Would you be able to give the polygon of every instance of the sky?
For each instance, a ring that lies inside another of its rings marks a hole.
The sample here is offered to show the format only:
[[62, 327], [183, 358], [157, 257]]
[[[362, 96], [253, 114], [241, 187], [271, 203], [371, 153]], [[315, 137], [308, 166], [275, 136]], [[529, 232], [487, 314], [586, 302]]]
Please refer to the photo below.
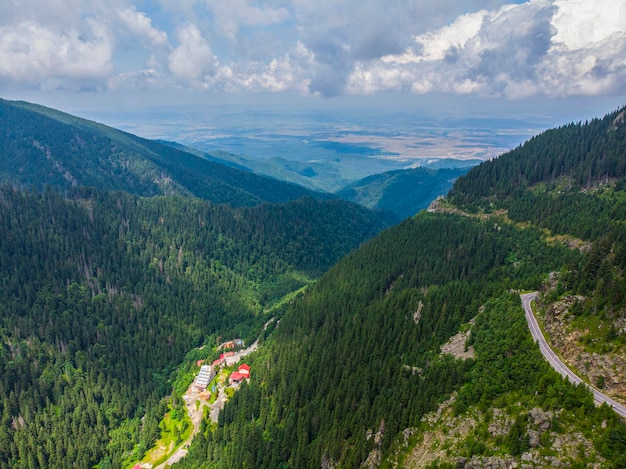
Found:
[[81, 109], [127, 109], [140, 107], [224, 103], [281, 103], [302, 106], [416, 106], [426, 109], [457, 108], [466, 113], [499, 112], [506, 114], [544, 112], [586, 117], [609, 112], [626, 103], [626, 0], [306, 0], [1, 0], [0, 5], [0, 97], [27, 100], [69, 111]]

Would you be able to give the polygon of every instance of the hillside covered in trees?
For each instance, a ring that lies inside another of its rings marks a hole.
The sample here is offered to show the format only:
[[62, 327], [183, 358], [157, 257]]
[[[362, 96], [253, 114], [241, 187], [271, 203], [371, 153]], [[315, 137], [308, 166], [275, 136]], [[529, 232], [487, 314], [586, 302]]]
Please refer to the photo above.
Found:
[[249, 171], [210, 161], [184, 149], [145, 139], [99, 124], [31, 103], [0, 100], [0, 183], [9, 184], [26, 189], [42, 190], [47, 185], [55, 187], [62, 191], [72, 187], [89, 186], [104, 190], [120, 190], [143, 196], [166, 195], [181, 195], [198, 197], [217, 203], [228, 203], [234, 206], [251, 206], [264, 202], [283, 203], [306, 196], [325, 200], [331, 197], [294, 184], [256, 175]]
[[[620, 166], [625, 162], [626, 127], [619, 111], [604, 118], [546, 132], [511, 153], [476, 168], [457, 181], [450, 196], [432, 213], [421, 213], [386, 231], [344, 258], [283, 312], [280, 322], [255, 359], [255, 375], [226, 406], [216, 427], [206, 426], [179, 467], [412, 467], [485, 467], [507, 467], [525, 462], [537, 467], [560, 466], [569, 467], [626, 467], [626, 425], [607, 407], [596, 408], [588, 390], [570, 385], [548, 366], [533, 343], [524, 320], [518, 292], [542, 289], [542, 306], [568, 295], [582, 295], [599, 308], [585, 314], [600, 314], [600, 308], [616, 317], [624, 310], [623, 204], [626, 199]], [[441, 350], [459, 332], [467, 333], [466, 349], [471, 347], [473, 357], [458, 358]], [[602, 339], [623, 343], [625, 331], [614, 328], [612, 336]], [[423, 458], [424, 453], [438, 454], [434, 459]], [[466, 422], [459, 430], [451, 423]], [[562, 279], [555, 288], [553, 278]]]
[[145, 451], [159, 434], [158, 424], [164, 412], [164, 397], [171, 392], [171, 374], [193, 347], [215, 343], [217, 336], [253, 338], [267, 318], [266, 311], [287, 294], [309, 283], [346, 253], [384, 228], [385, 222], [366, 209], [346, 202], [303, 199], [283, 205], [265, 204], [237, 209], [196, 199], [170, 196], [143, 198], [125, 193], [76, 188], [63, 195], [49, 188], [42, 193], [25, 193], [10, 187], [0, 188], [0, 444], [0, 467], [120, 467], [123, 454], [137, 445]]
[[447, 193], [457, 178], [467, 172], [470, 168], [445, 168], [439, 169], [417, 168], [387, 172], [370, 176], [352, 183], [336, 192], [340, 198], [358, 203], [371, 209], [386, 211], [393, 213], [400, 220], [414, 215], [421, 210], [427, 208], [434, 199]]
[[[589, 347], [626, 356], [625, 303], [626, 234], [625, 125], [622, 110], [584, 124], [572, 124], [543, 133], [515, 150], [475, 168], [458, 179], [447, 199], [390, 229], [381, 215], [347, 202], [300, 196], [312, 193], [231, 168], [207, 166], [212, 163], [173, 146], [143, 140], [45, 108], [3, 101], [0, 110], [4, 138], [1, 154], [8, 164], [0, 199], [0, 467], [123, 467], [130, 453], [138, 457], [157, 440], [177, 369], [190, 351], [224, 337], [255, 338], [270, 314], [277, 319], [264, 333], [260, 349], [249, 357], [254, 373], [225, 406], [216, 425], [205, 423], [178, 468], [294, 467], [508, 467], [525, 463], [540, 467], [626, 467], [626, 425], [607, 407], [596, 408], [588, 390], [568, 384], [544, 362], [526, 327], [518, 293], [540, 289], [538, 312], [544, 318], [555, 316], [558, 301], [566, 305], [564, 315], [593, 324], [601, 333], [586, 339]], [[461, 351], [448, 351], [461, 336]]]

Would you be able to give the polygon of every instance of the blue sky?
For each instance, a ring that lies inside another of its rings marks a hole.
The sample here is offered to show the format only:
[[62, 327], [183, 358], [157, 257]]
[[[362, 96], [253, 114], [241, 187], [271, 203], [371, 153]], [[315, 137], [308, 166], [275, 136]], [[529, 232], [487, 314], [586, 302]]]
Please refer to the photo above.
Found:
[[430, 109], [464, 103], [466, 113], [479, 112], [554, 112], [597, 115], [596, 106], [606, 112], [626, 103], [626, 0], [534, 0], [523, 2], [492, 0], [214, 0], [7, 0], [0, 3], [0, 96], [11, 99], [25, 99], [70, 111], [194, 104], [271, 102], [303, 106], [381, 105], [385, 103], [410, 103]]

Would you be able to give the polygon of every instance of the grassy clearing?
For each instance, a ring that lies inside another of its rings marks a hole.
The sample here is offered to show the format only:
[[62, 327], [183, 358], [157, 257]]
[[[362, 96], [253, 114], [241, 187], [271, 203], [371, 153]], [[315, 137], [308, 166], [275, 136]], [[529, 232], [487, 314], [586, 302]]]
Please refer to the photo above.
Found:
[[193, 430], [193, 426], [187, 413], [184, 401], [180, 400], [180, 402], [175, 402], [174, 407], [170, 404], [167, 412], [161, 421], [159, 425], [161, 429], [161, 436], [150, 450], [146, 452], [139, 464], [147, 463], [156, 466], [166, 461], [182, 444], [185, 441], [190, 437]]

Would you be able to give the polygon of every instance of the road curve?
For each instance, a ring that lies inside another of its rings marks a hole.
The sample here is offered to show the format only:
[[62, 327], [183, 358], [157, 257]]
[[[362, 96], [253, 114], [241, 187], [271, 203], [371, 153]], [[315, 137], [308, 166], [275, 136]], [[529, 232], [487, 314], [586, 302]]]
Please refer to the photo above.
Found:
[[531, 302], [537, 297], [538, 291], [520, 295], [526, 318], [529, 328], [535, 342], [539, 344], [540, 351], [549, 363], [555, 370], [574, 384], [584, 384], [592, 391], [596, 405], [600, 405], [605, 402], [617, 413], [622, 417], [626, 418], [626, 406], [622, 405], [592, 386], [583, 382], [567, 365], [565, 365], [549, 346], [542, 332], [532, 311]]

